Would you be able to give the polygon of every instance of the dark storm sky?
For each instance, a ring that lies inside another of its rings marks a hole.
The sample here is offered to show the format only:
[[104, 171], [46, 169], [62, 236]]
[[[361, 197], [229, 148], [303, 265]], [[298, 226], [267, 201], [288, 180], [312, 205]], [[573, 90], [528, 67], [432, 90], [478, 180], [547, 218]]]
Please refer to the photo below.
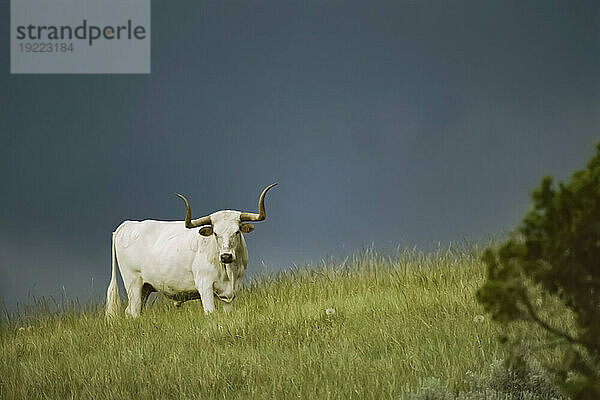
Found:
[[373, 244], [385, 249], [399, 244], [430, 248], [439, 242], [486, 239], [512, 229], [529, 207], [529, 193], [546, 173], [563, 179], [587, 162], [600, 135], [600, 3], [596, 1], [239, 1], [152, 1], [152, 75], [9, 75], [9, 5], [1, 0], [0, 143], [0, 291], [7, 307], [26, 299], [26, 294], [101, 298], [109, 281], [111, 231], [125, 219], [182, 220], [185, 208], [174, 192], [188, 194], [196, 216], [224, 208], [255, 211], [258, 194], [266, 184], [281, 183], [267, 197], [268, 218], [248, 238], [251, 270], [286, 268], [294, 263], [341, 255]]

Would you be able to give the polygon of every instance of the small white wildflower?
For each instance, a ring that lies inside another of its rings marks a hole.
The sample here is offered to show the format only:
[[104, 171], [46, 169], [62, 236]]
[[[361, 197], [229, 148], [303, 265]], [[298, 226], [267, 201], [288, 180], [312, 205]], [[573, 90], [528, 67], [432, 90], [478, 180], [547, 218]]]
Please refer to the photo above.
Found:
[[335, 313], [335, 309], [333, 308], [328, 308], [325, 310], [325, 314], [329, 316], [330, 315], [336, 314]]
[[23, 327], [21, 327], [17, 330], [19, 331], [23, 331], [26, 329]]
[[482, 315], [476, 315], [473, 319], [474, 322], [479, 323], [483, 322], [485, 319], [486, 318]]

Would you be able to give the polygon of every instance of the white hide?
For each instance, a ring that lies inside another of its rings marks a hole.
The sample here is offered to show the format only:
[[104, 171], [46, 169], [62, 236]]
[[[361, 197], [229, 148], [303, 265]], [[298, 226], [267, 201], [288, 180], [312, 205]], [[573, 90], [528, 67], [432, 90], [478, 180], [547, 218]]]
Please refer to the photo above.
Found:
[[[229, 304], [233, 300], [247, 268], [248, 254], [241, 227], [247, 232], [252, 231], [252, 225], [240, 222], [240, 211], [220, 211], [211, 214], [213, 233], [209, 236], [200, 236], [199, 228], [187, 229], [183, 221], [172, 222], [151, 220], [141, 221], [125, 221], [113, 232], [113, 264], [112, 277], [107, 294], [106, 316], [115, 316], [118, 309], [118, 295], [116, 279], [116, 266], [117, 262], [129, 300], [126, 313], [133, 317], [138, 317], [150, 293], [157, 291], [174, 300], [177, 305], [188, 300], [201, 298], [205, 314], [214, 311], [214, 294]], [[224, 253], [232, 253], [233, 261], [228, 264], [220, 262], [220, 256]]]

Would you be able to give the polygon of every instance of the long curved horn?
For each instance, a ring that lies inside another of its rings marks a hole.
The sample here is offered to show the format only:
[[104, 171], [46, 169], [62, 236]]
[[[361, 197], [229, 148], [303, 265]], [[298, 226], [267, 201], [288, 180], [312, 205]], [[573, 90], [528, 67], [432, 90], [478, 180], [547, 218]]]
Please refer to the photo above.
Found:
[[198, 227], [204, 225], [210, 225], [212, 224], [210, 216], [206, 216], [193, 220], [191, 218], [192, 212], [187, 199], [182, 195], [178, 193], [174, 193], [178, 196], [183, 199], [186, 205], [186, 211], [185, 226], [190, 229]]
[[251, 213], [241, 213], [240, 220], [243, 221], [262, 221], [266, 219], [266, 212], [264, 203], [264, 199], [266, 194], [268, 190], [277, 185], [277, 183], [274, 183], [264, 189], [260, 196], [259, 201], [259, 214]]

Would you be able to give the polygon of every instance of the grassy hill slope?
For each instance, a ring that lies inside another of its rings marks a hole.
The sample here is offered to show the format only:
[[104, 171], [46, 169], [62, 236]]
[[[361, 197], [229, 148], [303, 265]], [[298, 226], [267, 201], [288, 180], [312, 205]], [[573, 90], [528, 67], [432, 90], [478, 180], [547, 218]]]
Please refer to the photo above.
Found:
[[[199, 302], [188, 302], [178, 309], [160, 300], [136, 320], [121, 318], [112, 322], [105, 321], [100, 310], [83, 313], [64, 313], [52, 316], [44, 315], [29, 320], [25, 326], [5, 325], [0, 328], [0, 399], [24, 398], [103, 398], [120, 399], [143, 398], [349, 398], [366, 399], [399, 398], [407, 388], [417, 388], [427, 377], [436, 377], [456, 389], [463, 388], [467, 371], [482, 372], [488, 370], [493, 361], [505, 357], [497, 338], [501, 328], [491, 322], [474, 300], [474, 293], [484, 280], [484, 269], [477, 257], [467, 252], [447, 249], [428, 255], [405, 251], [392, 258], [381, 257], [369, 251], [339, 265], [321, 267], [316, 270], [301, 270], [253, 282], [239, 295], [232, 311], [226, 314], [219, 309], [213, 315], [205, 316]], [[336, 310], [331, 316], [324, 311], [329, 307]]]

